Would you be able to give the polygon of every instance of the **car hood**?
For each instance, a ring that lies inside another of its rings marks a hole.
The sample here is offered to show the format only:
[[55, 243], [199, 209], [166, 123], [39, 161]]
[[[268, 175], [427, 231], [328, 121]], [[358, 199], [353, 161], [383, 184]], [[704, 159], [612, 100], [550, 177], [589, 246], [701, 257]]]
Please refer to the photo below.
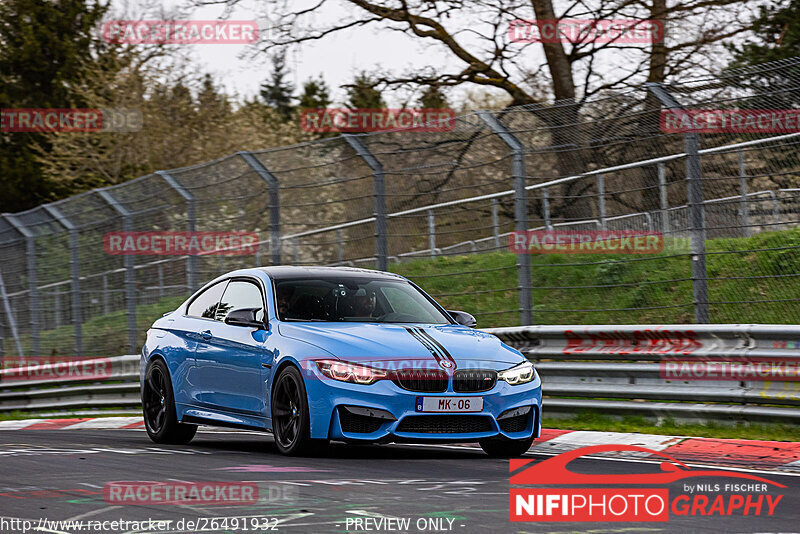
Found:
[[317, 346], [343, 360], [361, 362], [405, 359], [437, 361], [451, 359], [460, 365], [469, 361], [476, 362], [480, 361], [512, 364], [521, 363], [525, 359], [520, 353], [503, 343], [494, 335], [458, 325], [441, 325], [354, 323], [281, 323], [278, 328], [281, 335]]

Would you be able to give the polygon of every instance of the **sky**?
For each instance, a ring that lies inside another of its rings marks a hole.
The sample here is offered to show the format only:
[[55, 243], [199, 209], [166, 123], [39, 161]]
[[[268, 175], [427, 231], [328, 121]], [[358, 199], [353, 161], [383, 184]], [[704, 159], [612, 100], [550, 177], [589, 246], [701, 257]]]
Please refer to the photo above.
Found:
[[[329, 36], [324, 41], [304, 44], [291, 50], [287, 58], [291, 81], [298, 91], [304, 81], [321, 74], [331, 90], [335, 104], [340, 104], [346, 96], [340, 86], [351, 81], [360, 70], [374, 71], [379, 68], [399, 72], [424, 64], [439, 67], [456, 67], [455, 61], [442, 51], [398, 32], [372, 28], [359, 28]], [[185, 46], [193, 62], [203, 71], [209, 72], [228, 92], [243, 98], [257, 95], [261, 83], [268, 77], [271, 66], [266, 53], [257, 53], [254, 58], [254, 45], [222, 44], [194, 44]], [[157, 3], [155, 8], [146, 0], [113, 0], [112, 5], [112, 18], [156, 19], [160, 17], [142, 14], [185, 5], [175, 0]], [[228, 20], [257, 20], [261, 31], [270, 27], [261, 7], [254, 8], [254, 0], [246, 0], [226, 16]], [[188, 16], [180, 17], [196, 20], [213, 20], [224, 16], [225, 8], [217, 4], [195, 8]], [[323, 17], [338, 17], [342, 13], [330, 8]], [[399, 105], [389, 97], [389, 105]]]

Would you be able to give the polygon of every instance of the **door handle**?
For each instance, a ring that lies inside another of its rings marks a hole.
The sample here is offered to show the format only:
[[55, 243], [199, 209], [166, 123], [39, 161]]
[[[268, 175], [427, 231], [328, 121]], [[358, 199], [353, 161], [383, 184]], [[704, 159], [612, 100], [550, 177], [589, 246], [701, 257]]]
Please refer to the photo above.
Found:
[[212, 338], [212, 334], [210, 330], [205, 330], [207, 331], [202, 331], [200, 334], [203, 339], [208, 340]]

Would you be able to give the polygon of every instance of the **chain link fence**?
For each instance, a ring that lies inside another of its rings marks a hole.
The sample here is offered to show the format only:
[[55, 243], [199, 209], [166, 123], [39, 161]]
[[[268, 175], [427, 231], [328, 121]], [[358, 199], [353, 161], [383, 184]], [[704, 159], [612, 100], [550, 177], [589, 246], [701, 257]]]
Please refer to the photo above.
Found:
[[[241, 153], [191, 167], [157, 172], [120, 185], [88, 192], [21, 213], [0, 215], [0, 347], [5, 354], [118, 354], [135, 351], [150, 323], [208, 280], [231, 269], [276, 264], [344, 265], [392, 270], [408, 276], [450, 308], [468, 310], [486, 327], [531, 324], [692, 323], [795, 323], [800, 307], [800, 181], [799, 128], [718, 128], [698, 133], [665, 130], [664, 109], [687, 114], [702, 110], [797, 110], [800, 97], [800, 57], [667, 86], [649, 86], [590, 100], [477, 112], [458, 117], [451, 132], [402, 131], [340, 136], [287, 147]], [[664, 251], [650, 255], [514, 254], [509, 251], [509, 233], [525, 229], [632, 230], [663, 233]], [[259, 234], [259, 249], [252, 255], [111, 255], [102, 246], [108, 232], [145, 232], [249, 231]]]

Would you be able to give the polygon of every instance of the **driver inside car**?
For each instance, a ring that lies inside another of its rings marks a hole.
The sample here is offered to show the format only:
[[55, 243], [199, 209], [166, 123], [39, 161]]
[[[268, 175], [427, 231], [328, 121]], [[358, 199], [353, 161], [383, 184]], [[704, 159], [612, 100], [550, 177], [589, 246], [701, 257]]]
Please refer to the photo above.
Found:
[[374, 291], [368, 290], [361, 288], [357, 292], [353, 298], [353, 316], [358, 317], [372, 317], [373, 314], [376, 308], [376, 295]]
[[290, 304], [295, 292], [295, 287], [290, 285], [281, 285], [278, 289], [278, 311], [281, 317], [287, 317], [291, 315], [290, 310]]

